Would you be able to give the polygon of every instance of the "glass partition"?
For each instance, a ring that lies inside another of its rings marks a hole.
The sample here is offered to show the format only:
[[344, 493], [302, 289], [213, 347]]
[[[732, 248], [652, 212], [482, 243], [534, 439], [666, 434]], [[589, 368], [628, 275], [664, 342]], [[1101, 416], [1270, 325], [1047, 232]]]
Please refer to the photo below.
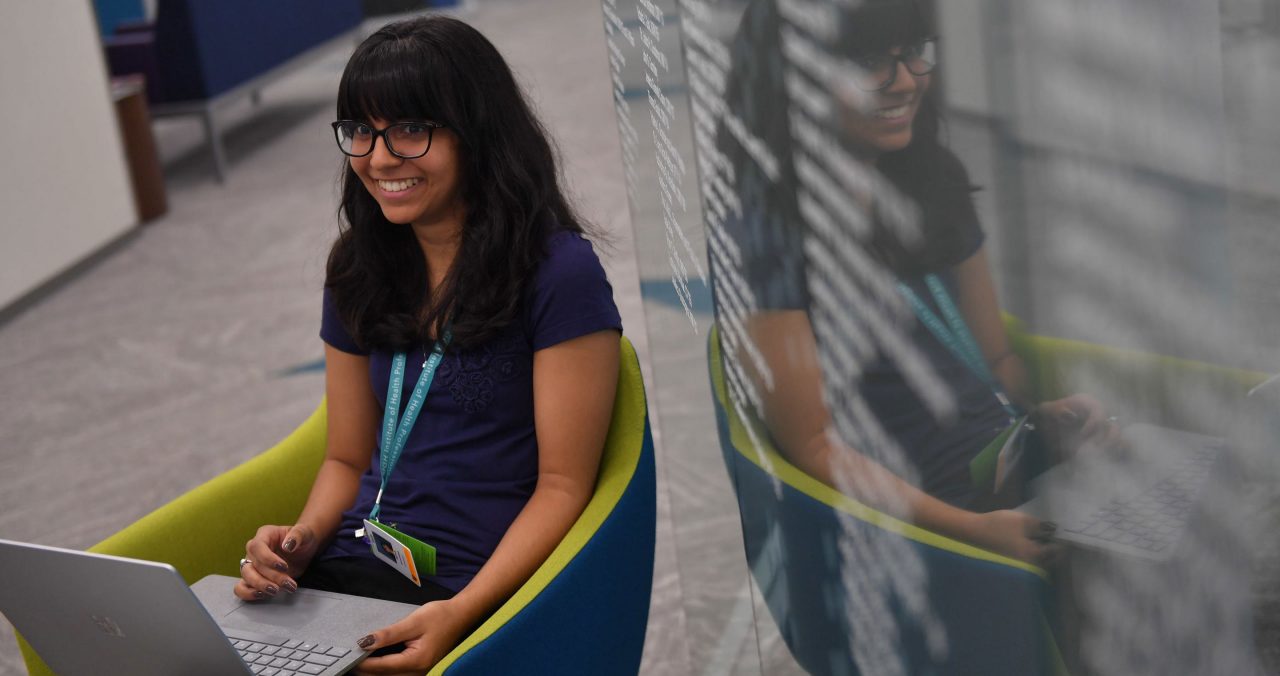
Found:
[[687, 73], [682, 44], [683, 16], [673, 0], [606, 0], [602, 3], [610, 68], [649, 339], [652, 380], [647, 384], [656, 445], [672, 509], [677, 563], [692, 673], [760, 673], [754, 615], [738, 511], [731, 482], [720, 456], [707, 362], [708, 339], [715, 325], [700, 198]]
[[994, 673], [1254, 673], [1280, 669], [1280, 548], [1277, 525], [1278, 306], [1279, 123], [1280, 10], [1264, 0], [1046, 0], [1032, 4], [1002, 0], [601, 0], [651, 343], [651, 396], [670, 494], [692, 673], [843, 674]]

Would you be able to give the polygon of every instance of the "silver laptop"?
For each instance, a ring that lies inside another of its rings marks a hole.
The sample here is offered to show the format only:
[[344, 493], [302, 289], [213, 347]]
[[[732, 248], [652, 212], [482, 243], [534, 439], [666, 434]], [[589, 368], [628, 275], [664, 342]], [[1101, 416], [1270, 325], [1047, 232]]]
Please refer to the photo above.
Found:
[[191, 675], [258, 674], [276, 676], [291, 674], [321, 674], [327, 676], [345, 673], [368, 655], [354, 643], [362, 636], [400, 620], [419, 606], [304, 589], [259, 603], [244, 603], [231, 594], [237, 578], [210, 575], [189, 588], [174, 568], [166, 564], [63, 549], [0, 539], [0, 610], [57, 674], [64, 676], [112, 674], [161, 675]]
[[1202, 511], [1206, 491], [1210, 490], [1227, 465], [1226, 445], [1222, 439], [1144, 424], [1133, 424], [1124, 429], [1125, 448], [1121, 453], [1087, 448], [1068, 461], [1049, 470], [1031, 483], [1035, 498], [1018, 509], [1056, 523], [1055, 538], [1066, 543], [1145, 559], [1164, 560], [1176, 553], [1190, 524]]

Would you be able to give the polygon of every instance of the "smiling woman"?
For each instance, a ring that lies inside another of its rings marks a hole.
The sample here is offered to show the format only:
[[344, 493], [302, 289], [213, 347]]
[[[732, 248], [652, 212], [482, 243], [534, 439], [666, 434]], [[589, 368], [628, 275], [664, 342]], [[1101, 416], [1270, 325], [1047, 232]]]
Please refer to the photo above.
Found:
[[[326, 345], [327, 453], [304, 509], [294, 525], [267, 525], [247, 545], [236, 595], [259, 602], [301, 586], [424, 604], [401, 622], [365, 635], [357, 644], [368, 651], [403, 645], [402, 653], [371, 658], [359, 667], [365, 673], [424, 672], [530, 576], [578, 518], [592, 493], [614, 398], [621, 326], [609, 283], [576, 214], [563, 196], [552, 146], [497, 49], [463, 22], [435, 15], [385, 26], [356, 48], [339, 85], [334, 137], [345, 158], [341, 211], [345, 221], [328, 259], [321, 333]], [[354, 639], [374, 627], [351, 627]]]
[[912, 142], [912, 126], [922, 101], [931, 84], [930, 74], [936, 64], [936, 40], [932, 38], [919, 38], [908, 43], [894, 46], [881, 53], [862, 54], [852, 62], [862, 71], [854, 74], [854, 82], [862, 91], [875, 93], [870, 101], [860, 106], [846, 106], [845, 131], [853, 141], [861, 146], [864, 158], [873, 158], [879, 154], [904, 150]]
[[[339, 146], [351, 159], [350, 166], [369, 192], [378, 202], [385, 217], [392, 223], [413, 225], [426, 228], [432, 220], [450, 220], [464, 214], [457, 190], [457, 138], [439, 123], [428, 121], [405, 122], [390, 124], [372, 117], [369, 125], [347, 119], [333, 123]], [[434, 144], [435, 153], [427, 157]]]

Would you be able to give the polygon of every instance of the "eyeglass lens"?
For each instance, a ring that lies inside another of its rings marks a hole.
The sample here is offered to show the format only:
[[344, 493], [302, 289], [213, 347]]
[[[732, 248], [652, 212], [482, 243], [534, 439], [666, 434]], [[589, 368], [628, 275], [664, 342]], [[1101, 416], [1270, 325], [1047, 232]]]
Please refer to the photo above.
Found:
[[867, 91], [877, 91], [891, 86], [896, 79], [899, 62], [903, 63], [909, 72], [919, 77], [928, 74], [936, 67], [937, 61], [936, 41], [926, 40], [915, 44], [902, 47], [899, 54], [879, 54], [858, 59], [854, 62], [861, 68], [860, 87]]
[[366, 155], [372, 152], [376, 138], [381, 134], [391, 153], [404, 158], [414, 158], [424, 156], [429, 149], [433, 134], [434, 126], [416, 123], [403, 123], [390, 126], [380, 134], [367, 125], [353, 122], [345, 122], [335, 125], [335, 131], [339, 147], [346, 154], [357, 157]]

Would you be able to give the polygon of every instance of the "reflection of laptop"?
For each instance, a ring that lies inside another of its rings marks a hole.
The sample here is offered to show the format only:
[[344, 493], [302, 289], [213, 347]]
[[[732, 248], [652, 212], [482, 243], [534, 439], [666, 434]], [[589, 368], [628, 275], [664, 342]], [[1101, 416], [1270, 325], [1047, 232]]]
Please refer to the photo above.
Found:
[[1069, 461], [1050, 469], [1032, 483], [1035, 498], [1019, 509], [1057, 524], [1056, 538], [1072, 544], [1149, 559], [1165, 560], [1175, 552], [1192, 519], [1199, 514], [1213, 475], [1225, 464], [1226, 451], [1222, 439], [1137, 423], [1124, 429], [1124, 451], [1085, 450]]
[[343, 674], [367, 655], [354, 644], [357, 638], [401, 619], [418, 606], [305, 589], [261, 603], [244, 603], [231, 594], [236, 578], [210, 575], [189, 588], [171, 565], [0, 540], [0, 610], [56, 673], [66, 676], [85, 674], [187, 675], [258, 674], [273, 676], [288, 674]]

